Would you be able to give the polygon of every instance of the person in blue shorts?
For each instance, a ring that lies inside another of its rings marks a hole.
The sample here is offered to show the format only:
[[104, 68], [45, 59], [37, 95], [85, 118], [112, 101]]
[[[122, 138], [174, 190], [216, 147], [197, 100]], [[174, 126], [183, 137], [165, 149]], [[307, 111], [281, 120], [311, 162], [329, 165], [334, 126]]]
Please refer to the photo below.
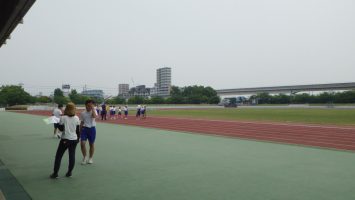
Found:
[[110, 119], [113, 119], [113, 106], [110, 106], [109, 109]]
[[127, 119], [128, 115], [128, 109], [127, 104], [126, 107], [125, 105], [123, 109], [125, 117], [124, 119]]
[[139, 105], [137, 106], [136, 119], [140, 118], [141, 112], [141, 107], [142, 109], [141, 105]]
[[[81, 124], [80, 122], [81, 138], [81, 149], [83, 157], [82, 163], [80, 164], [92, 164], [93, 162], [93, 158], [95, 147], [94, 145], [96, 137], [96, 124], [95, 120], [97, 116], [97, 112], [94, 108], [94, 104], [93, 100], [87, 100], [85, 103], [85, 107], [86, 109], [82, 112], [81, 112], [80, 116]], [[87, 157], [86, 144], [87, 139], [89, 142], [89, 147], [90, 145], [89, 153], [89, 157]]]
[[141, 113], [141, 118], [144, 119], [146, 118], [146, 106], [144, 106], [146, 105], [142, 106], [141, 111], [140, 109]]
[[122, 117], [122, 113], [121, 106], [119, 106], [117, 110], [118, 118], [119, 119], [123, 118]]

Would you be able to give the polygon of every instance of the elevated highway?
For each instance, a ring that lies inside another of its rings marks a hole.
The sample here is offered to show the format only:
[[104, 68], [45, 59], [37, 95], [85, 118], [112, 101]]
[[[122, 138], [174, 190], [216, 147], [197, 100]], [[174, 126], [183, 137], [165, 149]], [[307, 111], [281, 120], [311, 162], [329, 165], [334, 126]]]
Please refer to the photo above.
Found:
[[285, 93], [294, 94], [299, 92], [320, 91], [329, 91], [346, 90], [350, 90], [355, 89], [355, 82], [351, 82], [347, 83], [342, 83], [320, 84], [303, 85], [285, 86], [263, 87], [247, 88], [225, 89], [216, 90], [218, 95], [221, 96], [242, 95], [251, 95], [266, 92], [272, 94]]

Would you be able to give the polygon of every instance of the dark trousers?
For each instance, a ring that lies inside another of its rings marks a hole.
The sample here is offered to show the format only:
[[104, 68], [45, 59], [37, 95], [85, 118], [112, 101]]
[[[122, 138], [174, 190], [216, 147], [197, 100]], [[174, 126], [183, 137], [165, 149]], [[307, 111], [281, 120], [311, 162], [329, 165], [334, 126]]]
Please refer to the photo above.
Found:
[[106, 120], [106, 111], [102, 111], [101, 116], [101, 120]]
[[68, 172], [70, 172], [73, 170], [75, 163], [75, 150], [78, 142], [76, 141], [78, 140], [71, 140], [64, 139], [60, 140], [57, 150], [55, 158], [54, 169], [54, 173], [57, 174], [59, 170], [62, 158], [64, 153], [65, 153], [66, 149], [68, 149], [69, 155], [69, 161]]

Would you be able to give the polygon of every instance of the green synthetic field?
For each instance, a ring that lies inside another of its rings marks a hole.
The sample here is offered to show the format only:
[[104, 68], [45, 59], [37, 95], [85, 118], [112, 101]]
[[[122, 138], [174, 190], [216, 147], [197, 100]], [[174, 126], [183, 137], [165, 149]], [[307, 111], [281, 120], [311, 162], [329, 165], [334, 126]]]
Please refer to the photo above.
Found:
[[[72, 178], [65, 178], [67, 163], [67, 154], [64, 155], [60, 172], [61, 179], [51, 181], [48, 177], [53, 167], [54, 154], [59, 140], [52, 138], [52, 126], [45, 125], [41, 116], [35, 116], [5, 112], [0, 112], [0, 158], [5, 167], [0, 167], [0, 171], [5, 168], [10, 170], [31, 197], [35, 200], [75, 199], [80, 200], [96, 199], [159, 200], [181, 200], [219, 200], [223, 199], [254, 200], [351, 200], [355, 199], [354, 187], [355, 183], [355, 153], [297, 146], [235, 139], [231, 138], [169, 131], [99, 123], [97, 127], [98, 132], [96, 146], [97, 147], [93, 165], [83, 166], [79, 165], [81, 157], [79, 147], [77, 151], [77, 160]], [[0, 182], [7, 180], [0, 176]]]
[[346, 125], [355, 125], [355, 109], [303, 109], [299, 108], [293, 109], [260, 108], [256, 109], [240, 109], [228, 108], [226, 109], [189, 109], [181, 110], [183, 109], [169, 110], [153, 110], [149, 111], [148, 115], [156, 116], [169, 117], [184, 117], [207, 119], [230, 120], [264, 121], [279, 122], [287, 122], [308, 123], [323, 124]]

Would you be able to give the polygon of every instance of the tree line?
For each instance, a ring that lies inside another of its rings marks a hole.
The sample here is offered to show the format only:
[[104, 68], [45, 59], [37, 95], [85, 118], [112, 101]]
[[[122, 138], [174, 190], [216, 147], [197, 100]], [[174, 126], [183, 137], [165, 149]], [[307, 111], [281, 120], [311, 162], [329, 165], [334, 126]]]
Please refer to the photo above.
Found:
[[[69, 95], [69, 97], [65, 97], [62, 90], [58, 88], [54, 90], [54, 95], [53, 97], [45, 96], [32, 96], [24, 90], [21, 86], [13, 85], [7, 85], [5, 86], [1, 86], [0, 89], [0, 106], [10, 106], [17, 105], [34, 104], [39, 103], [41, 104], [46, 103], [50, 103], [65, 104], [71, 101], [72, 102], [76, 104], [84, 104], [86, 100], [90, 98], [91, 97], [84, 96], [80, 94], [78, 94], [76, 90], [72, 90]], [[95, 99], [99, 101], [101, 100], [97, 99]]]
[[48, 103], [65, 104], [69, 102], [72, 102], [76, 104], [84, 104], [87, 99], [92, 99], [96, 102], [100, 103], [105, 101], [105, 103], [112, 104], [181, 104], [216, 104], [220, 102], [220, 98], [217, 96], [217, 92], [211, 87], [197, 86], [189, 86], [180, 88], [176, 86], [172, 86], [171, 91], [171, 95], [168, 97], [162, 98], [164, 97], [155, 96], [148, 98], [137, 96], [132, 97], [127, 100], [119, 96], [114, 97], [109, 99], [95, 98], [86, 96], [79, 93], [74, 89], [69, 93], [68, 97], [64, 96], [63, 91], [59, 88], [55, 89], [52, 97], [44, 96], [32, 96], [24, 90], [21, 86], [13, 85], [6, 86], [0, 86], [0, 106], [8, 106], [29, 104], [42, 103]]
[[195, 86], [190, 86], [182, 87], [172, 86], [171, 89], [170, 96], [165, 98], [157, 96], [154, 96], [150, 98], [145, 98], [137, 96], [128, 99], [128, 104], [217, 104], [220, 102], [220, 98], [217, 93], [214, 89], [208, 86], [208, 87], [193, 85]]
[[[58, 88], [54, 90], [54, 94], [53, 97], [43, 96], [32, 96], [24, 90], [21, 86], [13, 85], [0, 86], [0, 106], [8, 106], [41, 103], [50, 103], [65, 104], [70, 101], [76, 104], [84, 104], [87, 99], [92, 99], [96, 102], [100, 103], [104, 101], [109, 104], [217, 104], [220, 102], [220, 98], [212, 87], [196, 86], [187, 86], [182, 88], [175, 86], [171, 86], [171, 95], [165, 98], [157, 96], [154, 96], [150, 98], [146, 98], [137, 96], [132, 97], [127, 100], [118, 96], [105, 100], [104, 99], [94, 98], [82, 95], [75, 90], [71, 90], [67, 98], [65, 97], [62, 90]], [[268, 93], [262, 93], [250, 96], [247, 103], [256, 102], [259, 104], [316, 104], [339, 103], [355, 103], [355, 90], [350, 91], [336, 92], [325, 92], [313, 95], [305, 93], [290, 95], [283, 94], [271, 95]]]
[[350, 90], [352, 91], [334, 92], [325, 92], [314, 95], [306, 93], [297, 94], [291, 95], [281, 94], [275, 95], [271, 95], [268, 93], [261, 93], [256, 95], [252, 95], [249, 99], [250, 102], [257, 101], [258, 104], [317, 104], [340, 103], [355, 103], [355, 90]]

